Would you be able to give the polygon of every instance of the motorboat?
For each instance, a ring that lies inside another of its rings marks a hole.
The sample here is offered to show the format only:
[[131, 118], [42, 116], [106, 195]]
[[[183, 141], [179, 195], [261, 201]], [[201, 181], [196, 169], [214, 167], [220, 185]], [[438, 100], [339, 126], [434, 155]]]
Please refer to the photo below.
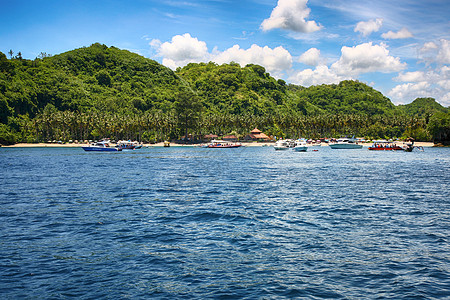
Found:
[[212, 140], [211, 143], [208, 144], [207, 148], [237, 148], [242, 146], [243, 145], [239, 143], [229, 142], [221, 140]]
[[88, 146], [85, 146], [81, 148], [85, 151], [102, 151], [109, 152], [120, 151], [123, 149], [119, 148], [111, 147], [109, 143], [109, 141], [101, 141], [92, 143]]
[[287, 140], [277, 140], [274, 146], [275, 151], [276, 150], [288, 150], [290, 147], [290, 142]]
[[294, 146], [294, 151], [301, 152], [306, 152], [309, 146], [305, 140], [296, 140]]
[[382, 151], [396, 151], [401, 150], [399, 151], [405, 150], [405, 149], [397, 145], [391, 141], [381, 140], [377, 140], [379, 141], [374, 141], [374, 143], [368, 148], [369, 150]]
[[346, 138], [340, 138], [334, 143], [330, 143], [329, 146], [333, 149], [360, 149], [364, 146], [362, 144], [358, 144], [357, 140], [353, 138], [349, 138], [345, 137]]
[[136, 144], [133, 142], [129, 141], [118, 141], [116, 147], [123, 150], [134, 150], [136, 148]]

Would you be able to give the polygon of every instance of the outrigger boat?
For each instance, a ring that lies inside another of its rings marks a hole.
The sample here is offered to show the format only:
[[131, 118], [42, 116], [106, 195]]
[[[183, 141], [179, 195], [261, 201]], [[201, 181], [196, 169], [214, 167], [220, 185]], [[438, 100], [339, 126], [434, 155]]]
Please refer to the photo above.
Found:
[[231, 143], [226, 141], [220, 140], [212, 140], [210, 144], [208, 144], [207, 148], [237, 148], [242, 146], [242, 144], [238, 143]]
[[399, 151], [406, 150], [393, 142], [391, 141], [381, 140], [379, 141], [374, 141], [373, 145], [368, 148], [368, 150], [383, 151], [396, 151], [401, 150]]

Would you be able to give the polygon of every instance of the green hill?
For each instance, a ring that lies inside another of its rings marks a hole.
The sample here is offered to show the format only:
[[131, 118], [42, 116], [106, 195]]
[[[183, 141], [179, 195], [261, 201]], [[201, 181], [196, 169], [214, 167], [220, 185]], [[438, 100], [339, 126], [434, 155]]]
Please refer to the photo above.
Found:
[[427, 140], [426, 124], [433, 113], [440, 112], [445, 114], [448, 110], [430, 98], [421, 98], [408, 105], [397, 107], [378, 91], [358, 81], [346, 81], [336, 84], [305, 87], [289, 84], [271, 77], [262, 66], [252, 64], [242, 67], [235, 63], [219, 65], [212, 63], [193, 63], [173, 71], [155, 61], [116, 47], [108, 47], [99, 43], [57, 55], [28, 60], [18, 57], [7, 59], [6, 55], [0, 52], [0, 143], [15, 141], [31, 141], [55, 139], [82, 139], [112, 136], [119, 138], [159, 139], [179, 137], [189, 131], [197, 134], [237, 132], [243, 134], [256, 126], [270, 134], [281, 136], [335, 136], [349, 133], [376, 137], [414, 135]]
[[412, 103], [405, 105], [398, 105], [398, 109], [410, 116], [427, 117], [439, 112], [443, 112], [444, 113], [449, 112], [449, 109], [444, 107], [437, 102], [436, 102], [434, 98], [416, 98]]

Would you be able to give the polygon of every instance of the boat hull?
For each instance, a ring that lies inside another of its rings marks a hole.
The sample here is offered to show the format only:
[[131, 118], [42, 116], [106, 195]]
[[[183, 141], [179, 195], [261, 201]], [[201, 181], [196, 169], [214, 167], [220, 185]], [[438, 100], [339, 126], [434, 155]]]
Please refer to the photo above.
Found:
[[369, 147], [368, 150], [377, 151], [403, 151], [404, 149], [398, 146], [394, 147]]
[[333, 149], [361, 149], [363, 146], [364, 145], [354, 144], [330, 144], [329, 146]]
[[116, 148], [108, 148], [92, 147], [82, 147], [84, 151], [88, 151], [103, 152], [114, 152], [121, 151], [121, 148], [120, 150]]
[[243, 146], [241, 145], [209, 145], [208, 148], [237, 148]]
[[297, 146], [293, 148], [295, 150], [293, 151], [300, 152], [306, 152], [308, 147], [309, 146]]
[[289, 148], [290, 147], [281, 146], [283, 147], [274, 146], [274, 149], [277, 150], [288, 150]]

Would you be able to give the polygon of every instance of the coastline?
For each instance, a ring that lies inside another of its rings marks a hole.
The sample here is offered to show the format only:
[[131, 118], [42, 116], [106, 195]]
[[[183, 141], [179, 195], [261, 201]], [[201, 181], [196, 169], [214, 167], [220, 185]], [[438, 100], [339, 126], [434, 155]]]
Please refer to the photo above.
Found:
[[[88, 144], [79, 144], [69, 143], [65, 144], [49, 143], [20, 143], [12, 145], [2, 145], [2, 147], [7, 148], [16, 148], [37, 147], [35, 148], [43, 147], [41, 148], [50, 147], [55, 147], [55, 148], [59, 147], [63, 148], [66, 147], [81, 147], [90, 145]], [[273, 146], [274, 142], [259, 143], [247, 142], [242, 142], [241, 145], [248, 147], [254, 147]], [[415, 142], [414, 145], [424, 147], [433, 147], [435, 144], [432, 142]], [[170, 143], [170, 147], [193, 147], [197, 145], [186, 144], [182, 144]], [[165, 143], [161, 142], [162, 143], [150, 144], [143, 144], [143, 147], [163, 147]], [[373, 143], [363, 143], [363, 147], [370, 147]], [[322, 143], [321, 146], [328, 146], [328, 143]], [[399, 142], [398, 144], [403, 146], [403, 142]]]

